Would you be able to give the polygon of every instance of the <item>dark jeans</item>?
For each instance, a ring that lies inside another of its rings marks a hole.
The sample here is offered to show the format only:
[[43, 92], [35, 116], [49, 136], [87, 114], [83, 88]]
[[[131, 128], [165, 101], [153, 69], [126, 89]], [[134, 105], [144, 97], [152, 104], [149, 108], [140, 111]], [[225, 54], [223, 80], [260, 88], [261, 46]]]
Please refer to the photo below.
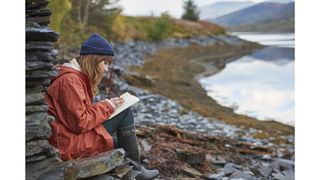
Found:
[[105, 121], [103, 124], [105, 128], [108, 132], [109, 134], [113, 136], [114, 144], [115, 147], [117, 147], [117, 139], [115, 133], [118, 128], [124, 127], [130, 125], [134, 123], [134, 120], [132, 112], [130, 108], [128, 108], [120, 113], [114, 117], [110, 119]]

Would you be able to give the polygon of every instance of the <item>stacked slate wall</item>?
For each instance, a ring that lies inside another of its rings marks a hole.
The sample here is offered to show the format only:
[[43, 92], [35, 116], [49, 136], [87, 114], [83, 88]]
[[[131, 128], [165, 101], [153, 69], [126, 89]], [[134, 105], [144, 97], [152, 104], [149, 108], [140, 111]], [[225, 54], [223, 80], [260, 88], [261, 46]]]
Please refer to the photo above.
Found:
[[48, 0], [26, 0], [26, 23], [25, 27], [26, 35], [26, 98], [26, 166], [26, 179], [63, 179], [63, 175], [64, 169], [63, 164], [58, 156], [57, 150], [49, 144], [48, 139], [51, 135], [51, 130], [48, 122], [55, 119], [47, 114], [48, 107], [45, 103], [43, 93], [48, 86], [50, 82], [49, 78], [57, 75], [57, 72], [52, 63], [56, 58], [57, 52], [53, 47], [53, 43], [58, 40], [59, 34], [47, 27], [48, 26], [51, 13], [46, 7], [49, 2]]

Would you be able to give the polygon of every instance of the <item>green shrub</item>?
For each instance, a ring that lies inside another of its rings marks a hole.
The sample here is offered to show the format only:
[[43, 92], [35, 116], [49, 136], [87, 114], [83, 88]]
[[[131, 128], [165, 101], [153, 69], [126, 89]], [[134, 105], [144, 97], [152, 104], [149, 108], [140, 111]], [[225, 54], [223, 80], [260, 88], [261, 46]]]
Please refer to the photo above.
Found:
[[170, 28], [170, 17], [168, 13], [164, 13], [160, 16], [161, 17], [156, 19], [150, 24], [152, 24], [147, 30], [147, 34], [148, 38], [152, 39], [153, 40], [158, 41], [163, 39], [168, 35]]

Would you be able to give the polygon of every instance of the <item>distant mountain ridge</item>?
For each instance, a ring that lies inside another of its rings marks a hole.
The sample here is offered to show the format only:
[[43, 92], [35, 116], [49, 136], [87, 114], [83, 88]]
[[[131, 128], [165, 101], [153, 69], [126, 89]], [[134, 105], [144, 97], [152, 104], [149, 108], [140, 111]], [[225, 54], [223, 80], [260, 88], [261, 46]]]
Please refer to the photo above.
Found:
[[[200, 7], [200, 19], [203, 20], [212, 19], [225, 15], [229, 14], [244, 8], [252, 6], [257, 4], [259, 4], [251, 0], [243, 1], [239, 1], [231, 0], [229, 1], [225, 1], [217, 2], [205, 5]], [[294, 0], [266, 0], [262, 2], [269, 2], [280, 3], [285, 4], [290, 2], [294, 2]]]
[[228, 14], [244, 8], [254, 5], [255, 3], [251, 1], [246, 1], [242, 2], [236, 1], [229, 1], [225, 2], [220, 2], [214, 3], [200, 7], [200, 19], [211, 19]]
[[226, 27], [229, 29], [241, 30], [246, 31], [268, 31], [272, 30], [277, 31], [294, 31], [294, 9], [295, 3], [291, 2], [286, 4], [280, 3], [276, 3], [264, 2], [237, 11], [208, 21], [210, 21]]

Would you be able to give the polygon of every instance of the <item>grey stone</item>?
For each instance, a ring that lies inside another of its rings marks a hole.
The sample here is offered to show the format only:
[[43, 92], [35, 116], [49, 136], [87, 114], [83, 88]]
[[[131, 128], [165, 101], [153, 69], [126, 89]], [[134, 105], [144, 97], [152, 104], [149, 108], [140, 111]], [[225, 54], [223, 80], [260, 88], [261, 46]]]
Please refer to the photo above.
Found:
[[120, 165], [110, 172], [108, 174], [118, 178], [121, 178], [123, 180], [130, 180], [135, 179], [135, 177], [139, 174], [143, 172], [139, 171], [135, 171], [133, 170], [133, 166], [131, 166], [129, 165], [129, 161], [124, 162], [122, 165]]
[[225, 35], [219, 35], [215, 37], [216, 39], [217, 40], [222, 42], [226, 44], [239, 45], [240, 45], [244, 42], [246, 41], [240, 39], [235, 36]]
[[26, 61], [26, 71], [42, 70], [54, 70], [55, 68], [55, 66], [53, 64], [40, 61]]
[[48, 157], [53, 156], [58, 156], [58, 151], [52, 146], [51, 146], [47, 140], [39, 140], [35, 141], [31, 141], [26, 144], [26, 160], [27, 164], [29, 162], [41, 160]]
[[44, 105], [45, 103], [44, 97], [43, 93], [33, 93], [31, 94], [32, 93], [26, 95], [26, 105]]
[[294, 180], [295, 176], [293, 171], [285, 171], [284, 173], [284, 177], [280, 180]]
[[229, 175], [230, 175], [237, 171], [238, 170], [229, 164], [228, 164], [226, 165], [225, 165], [223, 169], [223, 173], [228, 176]]
[[33, 22], [35, 22], [39, 24], [40, 25], [45, 26], [49, 24], [50, 22], [50, 16], [41, 16], [35, 17], [35, 16], [33, 17], [26, 17], [26, 21]]
[[46, 79], [50, 78], [55, 77], [59, 74], [58, 73], [56, 70], [47, 71], [41, 70], [38, 70], [34, 71], [27, 71], [26, 75], [27, 79]]
[[202, 175], [199, 171], [188, 165], [185, 165], [182, 169], [183, 172], [187, 175], [191, 177], [201, 177]]
[[273, 179], [280, 180], [284, 178], [284, 175], [280, 173], [272, 173], [272, 175]]
[[237, 171], [231, 175], [230, 178], [231, 179], [238, 179], [251, 180], [255, 180], [255, 177], [249, 173], [245, 173], [241, 171]]
[[27, 53], [32, 52], [52, 52], [53, 50], [53, 43], [49, 42], [29, 42], [27, 43], [26, 44], [26, 49]]
[[45, 16], [49, 17], [52, 13], [49, 9], [45, 8], [47, 9], [40, 9], [26, 10], [26, 13], [27, 17], [39, 17], [43, 16], [41, 17]]
[[26, 94], [30, 94], [39, 93], [43, 92], [45, 88], [44, 86], [39, 86], [41, 85], [37, 86], [31, 87], [26, 88]]
[[271, 166], [273, 167], [271, 168], [277, 169], [282, 171], [285, 170], [292, 169], [290, 170], [294, 169], [294, 161], [280, 158], [278, 158], [273, 162], [272, 162]]
[[271, 173], [272, 172], [272, 168], [269, 167], [263, 164], [262, 164], [259, 169], [261, 173], [264, 177], [268, 177]]
[[29, 88], [39, 86], [49, 86], [50, 84], [50, 80], [46, 78], [28, 78], [27, 76], [26, 81], [26, 87]]
[[272, 159], [270, 155], [266, 154], [265, 156], [264, 154], [261, 158], [261, 159], [266, 160], [271, 160]]
[[212, 174], [208, 174], [206, 177], [206, 179], [213, 180], [221, 180], [224, 175], [224, 173], [223, 172], [219, 172], [219, 173]]
[[206, 158], [206, 154], [203, 152], [188, 152], [178, 149], [176, 149], [176, 152], [179, 158], [180, 158], [184, 161], [191, 165], [198, 165], [202, 164], [205, 160]]
[[291, 169], [294, 168], [295, 164], [294, 161], [286, 159], [278, 158], [280, 159], [276, 159], [279, 161], [280, 165], [281, 166], [287, 169]]
[[26, 107], [26, 114], [29, 115], [35, 113], [47, 112], [48, 110], [48, 106], [46, 105], [29, 105], [27, 106]]
[[54, 42], [58, 40], [59, 34], [48, 28], [44, 26], [43, 28], [26, 27], [26, 40], [27, 42], [32, 41], [39, 41]]
[[272, 171], [272, 168], [270, 167], [271, 166], [265, 163], [256, 163], [254, 166], [250, 167], [250, 170], [257, 176], [265, 177], [269, 177]]
[[54, 120], [54, 116], [50, 116], [46, 113], [37, 113], [35, 114], [27, 115], [26, 118], [26, 141], [29, 141], [33, 139], [49, 139], [49, 138], [51, 135], [51, 128], [48, 122]]
[[64, 179], [64, 172], [65, 166], [62, 162], [61, 160], [60, 160], [56, 157], [49, 157], [51, 158], [42, 159], [44, 160], [28, 163], [26, 163], [26, 180], [60, 180]]
[[74, 179], [85, 178], [106, 173], [123, 163], [125, 153], [123, 149], [115, 149], [104, 153], [102, 153], [96, 156], [76, 160], [68, 161], [67, 163], [67, 167], [65, 171], [65, 179]]
[[38, 9], [46, 7], [49, 2], [49, 0], [26, 0], [26, 10], [29, 10]]
[[27, 52], [26, 55], [26, 61], [36, 61], [49, 62], [53, 62], [56, 58], [57, 54], [55, 52], [51, 51], [52, 52]]
[[99, 175], [91, 177], [85, 178], [85, 180], [120, 180], [122, 179], [118, 178], [112, 176], [108, 174], [103, 174]]

